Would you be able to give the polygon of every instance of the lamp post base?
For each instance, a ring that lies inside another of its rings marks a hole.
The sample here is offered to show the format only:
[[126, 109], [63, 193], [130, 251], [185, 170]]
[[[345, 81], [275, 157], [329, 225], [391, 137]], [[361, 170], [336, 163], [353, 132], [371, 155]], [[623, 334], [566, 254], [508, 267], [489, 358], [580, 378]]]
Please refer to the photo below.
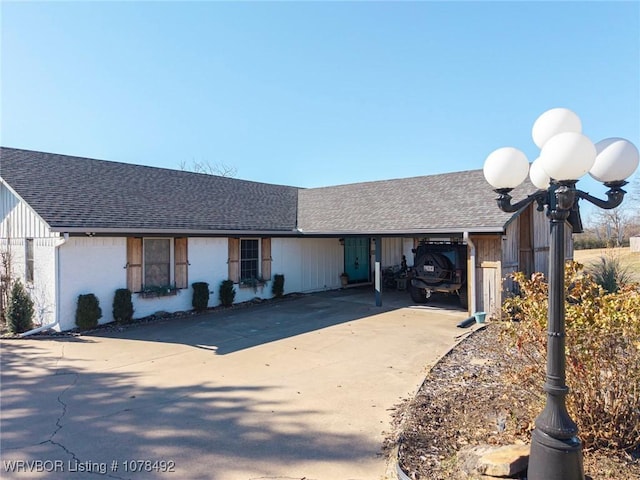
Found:
[[583, 469], [582, 444], [577, 437], [565, 440], [556, 439], [543, 432], [539, 429], [535, 429], [532, 433], [530, 456], [527, 476], [528, 480], [585, 480]]

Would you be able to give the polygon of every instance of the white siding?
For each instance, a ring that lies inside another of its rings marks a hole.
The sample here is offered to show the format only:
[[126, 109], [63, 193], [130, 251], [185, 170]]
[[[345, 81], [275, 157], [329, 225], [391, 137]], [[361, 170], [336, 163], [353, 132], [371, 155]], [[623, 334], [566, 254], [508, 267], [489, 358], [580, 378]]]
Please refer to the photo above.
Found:
[[403, 238], [382, 238], [382, 243], [381, 268], [399, 266], [402, 260], [402, 255], [405, 254], [403, 244], [404, 246]]
[[272, 243], [272, 274], [285, 274], [285, 293], [298, 292], [308, 292], [339, 288], [341, 285], [339, 276], [344, 268], [344, 248], [336, 238], [320, 239], [299, 239], [273, 238]]
[[[59, 233], [53, 233], [48, 226], [29, 206], [10, 191], [4, 184], [0, 182], [0, 249], [11, 252], [11, 276], [21, 280], [25, 285], [34, 303], [34, 326], [55, 322], [56, 301], [55, 246], [58, 241]], [[33, 239], [33, 281], [26, 282], [26, 238]]]
[[58, 235], [52, 232], [48, 226], [28, 205], [13, 194], [4, 184], [0, 183], [0, 212], [1, 216], [0, 231], [0, 238], [34, 238], [53, 237]]

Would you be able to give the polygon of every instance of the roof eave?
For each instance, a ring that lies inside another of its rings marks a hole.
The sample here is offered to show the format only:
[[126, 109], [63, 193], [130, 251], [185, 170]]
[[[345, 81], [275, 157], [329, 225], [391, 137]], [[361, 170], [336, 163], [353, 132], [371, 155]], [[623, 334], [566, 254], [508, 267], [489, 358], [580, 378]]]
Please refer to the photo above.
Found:
[[231, 229], [222, 229], [216, 230], [206, 229], [182, 229], [170, 228], [166, 229], [138, 228], [133, 227], [129, 228], [82, 227], [73, 227], [57, 226], [52, 228], [53, 232], [67, 233], [72, 234], [99, 235], [104, 236], [108, 235], [119, 236], [152, 235], [191, 236], [299, 236], [298, 232], [294, 230], [267, 230], [249, 229], [245, 230]]

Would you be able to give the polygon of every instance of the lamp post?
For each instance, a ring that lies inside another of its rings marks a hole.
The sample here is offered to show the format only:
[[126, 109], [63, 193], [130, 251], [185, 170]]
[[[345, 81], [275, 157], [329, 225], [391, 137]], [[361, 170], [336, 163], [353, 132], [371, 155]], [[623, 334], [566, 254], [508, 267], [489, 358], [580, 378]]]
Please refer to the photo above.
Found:
[[[535, 421], [535, 428], [532, 433], [528, 475], [528, 480], [584, 480], [581, 443], [578, 437], [578, 428], [567, 412], [566, 397], [569, 391], [565, 377], [565, 311], [564, 296], [565, 224], [569, 223], [574, 234], [582, 231], [578, 202], [581, 198], [603, 209], [611, 209], [620, 205], [626, 192], [622, 188], [639, 163], [638, 149], [630, 142], [620, 138], [610, 138], [594, 144], [581, 133], [582, 126], [579, 117], [572, 111], [562, 108], [555, 108], [544, 113], [533, 123], [532, 136], [535, 144], [541, 149], [540, 155], [530, 166], [525, 153], [512, 147], [501, 148], [489, 154], [484, 165], [484, 176], [496, 191], [498, 207], [505, 212], [516, 212], [537, 201], [539, 212], [546, 208], [550, 224], [548, 328], [546, 379], [543, 388], [546, 394], [546, 405]], [[608, 187], [605, 201], [575, 188], [577, 181], [587, 173]], [[511, 191], [525, 180], [527, 173], [537, 190], [522, 200], [512, 204]]]

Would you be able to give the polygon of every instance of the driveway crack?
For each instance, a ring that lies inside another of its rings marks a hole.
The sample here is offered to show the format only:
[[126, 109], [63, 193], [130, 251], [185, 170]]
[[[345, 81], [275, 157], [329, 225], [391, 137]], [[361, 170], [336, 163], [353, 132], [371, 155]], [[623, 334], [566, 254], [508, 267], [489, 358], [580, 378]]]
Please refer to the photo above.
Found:
[[78, 463], [78, 459], [74, 452], [71, 451], [62, 444], [53, 440], [54, 438], [63, 427], [63, 420], [67, 413], [68, 405], [61, 399], [66, 393], [68, 391], [77, 384], [79, 377], [78, 373], [65, 372], [64, 375], [73, 375], [73, 381], [57, 396], [57, 401], [62, 407], [61, 413], [56, 420], [55, 428], [48, 440], [39, 443], [42, 444], [50, 443], [59, 447], [69, 455]]
[[[82, 464], [86, 463], [79, 459], [77, 455], [63, 444], [54, 440], [54, 438], [63, 427], [63, 422], [67, 414], [68, 409], [68, 405], [63, 399], [66, 393], [76, 385], [79, 379], [79, 374], [76, 372], [64, 372], [55, 375], [73, 375], [73, 381], [57, 396], [57, 402], [61, 405], [62, 410], [56, 421], [54, 430], [50, 436], [49, 439], [39, 443], [42, 444], [51, 444], [63, 450], [63, 451], [73, 459], [67, 462], [68, 467], [74, 466], [77, 469], [78, 464]], [[127, 480], [126, 478], [114, 475], [107, 471], [94, 471], [89, 469], [84, 471], [82, 473], [97, 475], [103, 477], [113, 478], [119, 480]]]

